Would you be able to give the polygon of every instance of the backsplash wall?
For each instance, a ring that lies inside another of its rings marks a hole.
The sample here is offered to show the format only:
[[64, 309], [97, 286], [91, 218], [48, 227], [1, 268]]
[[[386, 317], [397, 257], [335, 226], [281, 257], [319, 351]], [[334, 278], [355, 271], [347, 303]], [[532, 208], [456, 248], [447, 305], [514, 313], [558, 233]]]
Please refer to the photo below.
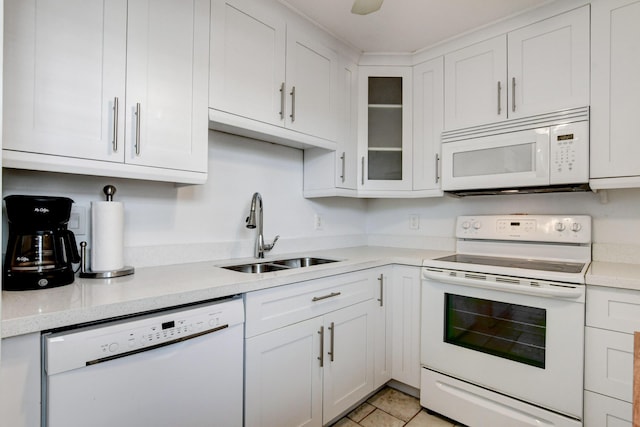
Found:
[[[404, 241], [404, 245], [422, 247], [424, 240], [446, 243], [447, 238], [453, 237], [456, 216], [465, 215], [527, 213], [532, 214], [584, 214], [592, 216], [592, 224], [594, 247], [594, 259], [634, 262], [640, 262], [640, 189], [626, 189], [622, 190], [608, 190], [607, 195], [608, 201], [604, 204], [598, 195], [591, 192], [493, 196], [481, 196], [461, 198], [446, 196], [442, 198], [403, 200], [400, 204], [397, 200], [383, 199], [369, 201], [367, 220], [367, 230], [370, 244], [385, 244], [395, 246], [394, 242]], [[420, 229], [410, 229], [410, 215], [418, 215], [420, 220]]]

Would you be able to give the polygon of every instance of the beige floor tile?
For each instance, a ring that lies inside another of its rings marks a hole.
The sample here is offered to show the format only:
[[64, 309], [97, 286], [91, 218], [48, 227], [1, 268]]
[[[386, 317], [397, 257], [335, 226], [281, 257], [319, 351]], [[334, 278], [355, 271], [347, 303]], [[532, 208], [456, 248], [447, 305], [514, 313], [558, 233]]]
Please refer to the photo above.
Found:
[[389, 387], [385, 388], [368, 400], [369, 403], [398, 418], [406, 422], [413, 418], [421, 409], [421, 407], [418, 399], [400, 392]]
[[365, 402], [357, 408], [347, 415], [349, 419], [357, 423], [363, 419], [376, 409], [375, 407]]
[[363, 427], [400, 427], [404, 426], [405, 422], [388, 414], [379, 409], [376, 409], [359, 423]]
[[453, 427], [454, 424], [435, 416], [428, 414], [425, 410], [421, 410], [410, 422], [406, 424], [406, 427]]
[[345, 417], [341, 419], [336, 423], [331, 427], [360, 427], [358, 424], [349, 419]]

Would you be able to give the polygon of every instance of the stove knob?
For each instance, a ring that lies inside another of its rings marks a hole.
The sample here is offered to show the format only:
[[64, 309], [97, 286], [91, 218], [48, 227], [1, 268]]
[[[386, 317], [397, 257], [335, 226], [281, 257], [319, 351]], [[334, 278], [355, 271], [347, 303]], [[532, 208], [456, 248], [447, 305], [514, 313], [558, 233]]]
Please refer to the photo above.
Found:
[[468, 221], [464, 221], [461, 225], [463, 229], [465, 229], [466, 230], [470, 228], [470, 223]]
[[579, 223], [572, 223], [571, 228], [572, 231], [577, 232], [581, 230], [582, 228], [581, 224]]
[[480, 222], [474, 222], [473, 224], [473, 228], [477, 230], [479, 230], [481, 227], [482, 226]]
[[559, 222], [555, 224], [555, 230], [560, 231], [560, 232], [565, 230], [565, 225], [563, 223]]

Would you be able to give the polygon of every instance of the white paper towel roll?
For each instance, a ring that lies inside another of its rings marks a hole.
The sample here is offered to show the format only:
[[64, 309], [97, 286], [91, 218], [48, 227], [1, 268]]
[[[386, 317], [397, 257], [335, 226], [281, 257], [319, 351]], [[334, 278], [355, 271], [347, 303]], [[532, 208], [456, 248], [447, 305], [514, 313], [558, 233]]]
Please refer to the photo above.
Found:
[[122, 269], [124, 265], [123, 247], [124, 243], [124, 208], [122, 202], [104, 201], [92, 202], [91, 214], [92, 216], [92, 237], [91, 260], [91, 270], [97, 272], [112, 271]]

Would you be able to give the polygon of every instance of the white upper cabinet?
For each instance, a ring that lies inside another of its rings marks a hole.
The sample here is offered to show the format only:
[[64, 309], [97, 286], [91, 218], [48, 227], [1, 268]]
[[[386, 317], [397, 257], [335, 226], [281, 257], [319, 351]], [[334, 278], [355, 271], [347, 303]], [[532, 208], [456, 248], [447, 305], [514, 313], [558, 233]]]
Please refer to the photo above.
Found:
[[[4, 101], [4, 122], [3, 149], [115, 162], [124, 162], [124, 146], [116, 146], [117, 141], [124, 141], [124, 120], [127, 8], [126, 0], [106, 2], [95, 0], [78, 1], [64, 0], [49, 1], [21, 0], [6, 0], [5, 4]], [[114, 102], [119, 102], [118, 116], [114, 118]]]
[[209, 116], [212, 128], [303, 148], [313, 146], [334, 149], [338, 133], [338, 54], [329, 37], [321, 34], [316, 28], [287, 12], [278, 3], [252, 0], [214, 0], [212, 17]]
[[412, 190], [412, 71], [410, 67], [395, 67], [361, 66], [359, 70], [359, 113], [358, 142], [360, 160], [360, 173], [359, 190]]
[[445, 129], [450, 130], [511, 119], [525, 117], [571, 108], [589, 105], [589, 6], [587, 5], [516, 30], [453, 52], [445, 56]]
[[506, 119], [506, 105], [507, 93], [505, 85], [506, 79], [506, 36], [499, 36], [492, 39], [478, 43], [451, 53], [445, 56], [445, 129], [452, 129], [461, 128], [483, 123], [488, 123]]
[[207, 88], [208, 80], [208, 56], [209, 2], [205, 0], [182, 1], [178, 0], [129, 0], [127, 52], [127, 76], [125, 118], [125, 161], [130, 164], [207, 172], [208, 104]]
[[50, 171], [192, 183], [200, 183], [206, 181], [208, 136], [207, 112], [209, 2], [205, 0], [183, 1], [118, 0], [112, 1], [9, 0], [5, 4], [6, 30], [3, 156], [5, 166]]
[[431, 190], [434, 196], [441, 195], [440, 162], [441, 133], [443, 128], [444, 103], [443, 76], [443, 57], [438, 58], [413, 66], [413, 190]]
[[638, 141], [640, 130], [640, 68], [640, 0], [600, 0], [592, 3], [592, 77], [591, 88], [592, 94], [591, 117], [591, 178], [596, 178], [590, 182], [592, 188], [640, 187], [640, 145]]
[[269, 124], [279, 125], [285, 118], [284, 101], [286, 96], [285, 77], [286, 24], [283, 17], [263, 4], [253, 1], [233, 0], [235, 1], [215, 0], [212, 4], [210, 103], [210, 107]]

